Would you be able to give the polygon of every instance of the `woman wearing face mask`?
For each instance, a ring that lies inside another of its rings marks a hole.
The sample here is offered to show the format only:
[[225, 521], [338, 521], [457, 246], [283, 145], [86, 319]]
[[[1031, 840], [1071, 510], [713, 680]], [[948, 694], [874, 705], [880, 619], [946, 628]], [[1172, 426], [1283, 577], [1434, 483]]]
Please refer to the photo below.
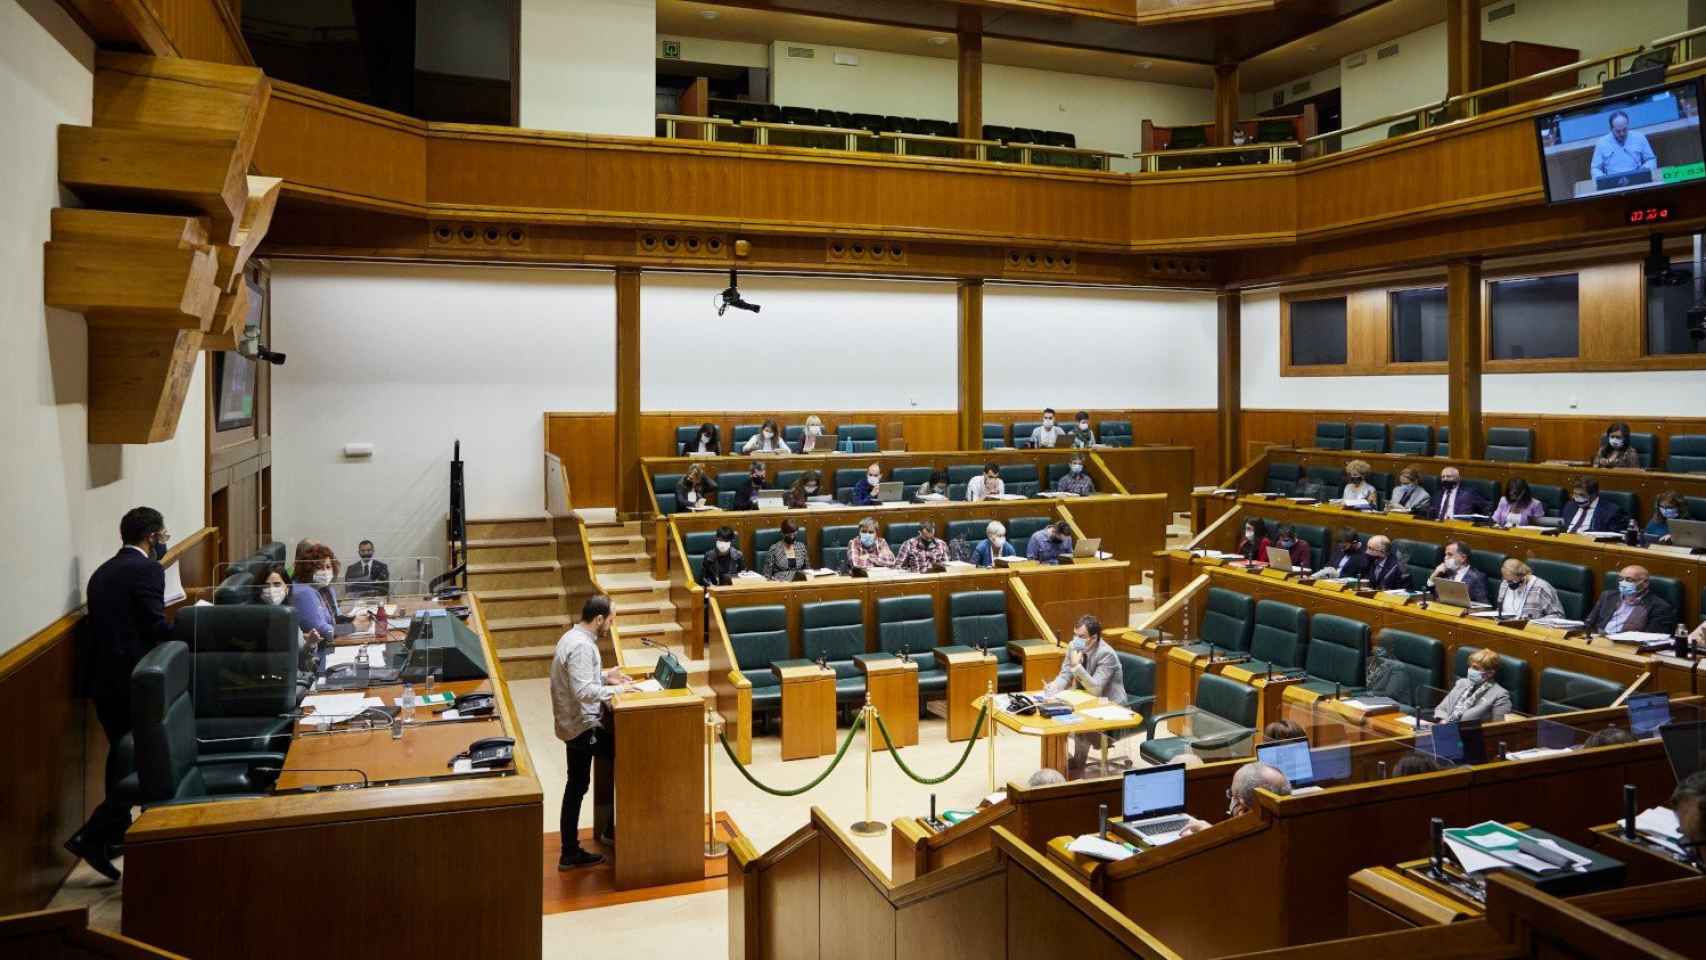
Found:
[[799, 534], [798, 528], [792, 521], [784, 520], [780, 526], [781, 538], [766, 551], [761, 568], [762, 575], [768, 579], [779, 582], [787, 582], [795, 579], [796, 575], [808, 568], [805, 541]]
[[801, 446], [801, 453], [809, 453], [814, 451], [818, 446], [823, 436], [823, 425], [821, 419], [816, 415], [810, 415], [806, 419], [802, 433]]
[[1295, 570], [1304, 571], [1311, 569], [1312, 549], [1309, 543], [1296, 536], [1294, 527], [1289, 524], [1280, 524], [1275, 527], [1273, 544], [1287, 551]]
[[1501, 568], [1501, 580], [1497, 608], [1500, 619], [1532, 619], [1564, 616], [1564, 611], [1555, 589], [1546, 581], [1535, 575], [1527, 564], [1513, 557], [1505, 560]]
[[1345, 467], [1345, 485], [1342, 492], [1343, 503], [1347, 506], [1356, 506], [1377, 507], [1379, 502], [1378, 490], [1365, 480], [1371, 468], [1366, 461], [1352, 460]]
[[813, 497], [823, 495], [821, 474], [815, 470], [807, 470], [798, 477], [784, 496], [784, 506], [790, 509], [804, 509]]
[[[329, 547], [317, 544], [304, 551], [305, 557], [297, 563], [291, 577], [280, 577], [288, 586], [288, 603], [295, 610], [304, 636], [313, 641], [333, 639], [337, 606], [333, 583], [337, 563]], [[270, 573], [266, 581], [270, 583], [272, 579]]]
[[[295, 606], [289, 603], [292, 590], [289, 574], [281, 563], [268, 566], [262, 575], [259, 590], [259, 598], [262, 604], [269, 606], [280, 606], [295, 610]], [[299, 670], [306, 674], [315, 674], [324, 666], [318, 655], [318, 638], [322, 635], [316, 630], [311, 636], [307, 631], [300, 632], [299, 659]], [[302, 624], [299, 613], [298, 624]]]
[[1498, 653], [1489, 648], [1482, 648], [1469, 657], [1467, 676], [1458, 681], [1435, 710], [1433, 719], [1437, 722], [1483, 721], [1497, 722], [1504, 719], [1512, 708], [1509, 693], [1495, 681], [1500, 658]]
[[881, 502], [878, 496], [880, 484], [882, 483], [882, 474], [880, 465], [876, 463], [868, 464], [866, 475], [858, 481], [852, 490], [850, 505], [863, 506], [875, 505]]
[[1012, 557], [1017, 555], [1014, 547], [1007, 541], [1005, 526], [998, 521], [991, 521], [986, 528], [986, 538], [977, 544], [974, 554], [975, 565], [979, 567], [992, 567], [996, 557]]
[[896, 566], [896, 559], [893, 551], [885, 539], [878, 535], [878, 525], [874, 518], [867, 517], [860, 521], [858, 535], [850, 542], [847, 557], [848, 567], [855, 569], [868, 570], [874, 567], [891, 568]]
[[1084, 449], [1094, 447], [1097, 442], [1096, 437], [1092, 429], [1089, 414], [1085, 411], [1079, 411], [1075, 417], [1076, 427], [1070, 433], [1073, 448]]
[[1655, 499], [1654, 512], [1644, 532], [1648, 541], [1667, 544], [1672, 542], [1669, 525], [1669, 521], [1684, 517], [1684, 500], [1677, 491], [1668, 490], [1659, 494]]
[[1267, 549], [1271, 545], [1268, 538], [1265, 521], [1260, 518], [1250, 518], [1245, 524], [1237, 550], [1247, 562], [1267, 562]]
[[741, 448], [743, 453], [790, 453], [789, 449], [783, 439], [782, 434], [775, 420], [767, 419], [762, 424], [759, 432], [750, 437]]
[[753, 510], [758, 509], [757, 494], [768, 488], [768, 480], [766, 468], [763, 462], [755, 459], [750, 465], [748, 475], [735, 494], [733, 508], [738, 511]]
[[1593, 466], [1599, 468], [1640, 468], [1639, 456], [1630, 443], [1630, 429], [1626, 423], [1618, 422], [1609, 426], [1602, 437], [1601, 443], [1593, 459]]
[[730, 526], [723, 526], [718, 530], [714, 544], [703, 556], [701, 567], [700, 581], [703, 586], [716, 586], [726, 584], [745, 569], [743, 555], [735, 545], [736, 534]]
[[1492, 515], [1493, 525], [1509, 529], [1518, 526], [1536, 526], [1545, 513], [1544, 504], [1534, 498], [1526, 480], [1520, 477], [1514, 477], [1507, 481], [1505, 491]]
[[719, 429], [714, 423], [706, 422], [701, 425], [697, 436], [692, 441], [685, 445], [683, 455], [720, 455], [720, 442]]
[[945, 499], [949, 496], [950, 486], [947, 473], [943, 470], [935, 470], [927, 481], [920, 485], [913, 495], [913, 499], [918, 500], [929, 498], [938, 498]]
[[715, 507], [717, 503], [716, 489], [702, 464], [694, 463], [678, 483], [676, 489], [676, 503], [678, 512], [686, 512], [697, 508]]
[[1426, 513], [1431, 503], [1431, 496], [1425, 487], [1421, 485], [1419, 472], [1413, 467], [1404, 467], [1399, 474], [1399, 484], [1393, 490], [1387, 506], [1390, 510], [1400, 508], [1416, 513]]
[[1082, 496], [1095, 494], [1094, 482], [1085, 471], [1085, 461], [1082, 454], [1074, 453], [1069, 461], [1067, 474], [1062, 475], [1056, 482], [1055, 491]]

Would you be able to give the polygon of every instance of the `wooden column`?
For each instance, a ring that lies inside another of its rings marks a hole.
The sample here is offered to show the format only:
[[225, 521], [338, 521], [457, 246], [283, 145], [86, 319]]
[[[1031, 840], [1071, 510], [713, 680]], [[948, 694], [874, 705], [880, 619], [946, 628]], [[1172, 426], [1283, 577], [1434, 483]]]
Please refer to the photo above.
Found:
[[641, 271], [636, 268], [618, 268], [615, 273], [616, 315], [616, 376], [614, 466], [616, 483], [616, 505], [620, 514], [636, 513], [641, 509], [638, 459], [640, 455], [640, 303]]
[[1216, 66], [1214, 79], [1215, 127], [1215, 145], [1232, 146], [1232, 133], [1238, 119], [1239, 109], [1239, 68], [1237, 63], [1224, 63]]
[[1218, 380], [1218, 444], [1219, 467], [1216, 477], [1221, 480], [1231, 476], [1243, 465], [1241, 419], [1241, 292], [1236, 290], [1221, 290], [1217, 296], [1217, 340], [1219, 351]]
[[957, 289], [958, 311], [958, 449], [982, 450], [983, 395], [983, 304], [984, 280], [961, 280]]
[[1484, 459], [1485, 442], [1482, 424], [1482, 383], [1483, 347], [1482, 306], [1482, 267], [1479, 257], [1449, 262], [1447, 269], [1448, 325], [1448, 416], [1450, 452], [1454, 458]]
[[[1481, 0], [1447, 0], [1446, 11], [1448, 60], [1447, 95], [1454, 96], [1477, 89], [1481, 84]], [[1462, 109], [1452, 111], [1454, 116], [1467, 116], [1467, 105]]]
[[[959, 135], [963, 138], [981, 138], [983, 122], [982, 107], [982, 68], [983, 64], [981, 11], [961, 6], [958, 16], [958, 85], [957, 90]], [[975, 157], [975, 150], [968, 155]]]

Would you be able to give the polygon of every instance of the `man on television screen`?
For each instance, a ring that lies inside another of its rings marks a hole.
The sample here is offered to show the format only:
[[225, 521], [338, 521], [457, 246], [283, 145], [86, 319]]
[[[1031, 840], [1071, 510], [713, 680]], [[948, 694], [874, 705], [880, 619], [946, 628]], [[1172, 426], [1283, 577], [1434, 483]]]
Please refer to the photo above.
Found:
[[1597, 140], [1591, 161], [1591, 169], [1596, 179], [1633, 173], [1643, 170], [1657, 171], [1658, 163], [1647, 139], [1642, 133], [1631, 131], [1628, 114], [1620, 110], [1612, 113], [1609, 118], [1610, 132]]

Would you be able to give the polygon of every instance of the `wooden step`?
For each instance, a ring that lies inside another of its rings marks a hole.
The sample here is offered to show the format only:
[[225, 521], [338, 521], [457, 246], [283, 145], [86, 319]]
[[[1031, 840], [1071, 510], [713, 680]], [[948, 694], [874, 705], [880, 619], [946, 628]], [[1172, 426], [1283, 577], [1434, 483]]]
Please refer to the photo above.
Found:
[[548, 677], [555, 650], [554, 644], [499, 649], [497, 653], [500, 672], [507, 681]]
[[494, 589], [562, 586], [561, 570], [559, 564], [553, 561], [526, 561], [495, 563], [473, 563], [468, 566], [468, 588], [477, 592]]
[[537, 560], [554, 560], [556, 556], [556, 540], [548, 536], [518, 537], [473, 539], [468, 540], [468, 559], [474, 563], [492, 563]]
[[674, 604], [666, 597], [647, 595], [621, 594], [612, 597], [613, 610], [624, 629], [629, 625], [676, 622], [677, 611]]
[[554, 645], [578, 618], [567, 614], [537, 616], [494, 618], [488, 620], [486, 624], [494, 646], [500, 650], [539, 645]]
[[637, 550], [644, 550], [645, 538], [643, 532], [637, 529], [629, 530], [613, 527], [607, 528], [589, 528], [586, 539], [589, 546], [593, 548], [594, 555], [598, 556], [598, 548], [619, 545], [627, 546]]
[[532, 515], [498, 516], [471, 518], [466, 521], [466, 535], [470, 540], [481, 539], [551, 536], [550, 517], [543, 514]]
[[609, 553], [603, 556], [595, 555], [592, 558], [593, 567], [600, 577], [607, 573], [644, 573], [652, 570], [652, 557], [645, 552], [633, 553]]
[[499, 618], [548, 615], [568, 612], [565, 607], [567, 592], [562, 586], [487, 590], [477, 591], [483, 612], [489, 618]]
[[599, 582], [614, 599], [620, 595], [647, 594], [660, 595], [667, 598], [672, 585], [667, 581], [653, 579], [649, 572], [607, 572], [600, 570], [599, 575]]

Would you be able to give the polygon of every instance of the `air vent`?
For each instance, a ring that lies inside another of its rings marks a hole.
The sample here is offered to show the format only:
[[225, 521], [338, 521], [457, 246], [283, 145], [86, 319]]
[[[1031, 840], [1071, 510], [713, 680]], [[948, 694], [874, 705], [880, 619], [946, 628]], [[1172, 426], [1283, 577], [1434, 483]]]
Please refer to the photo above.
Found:
[[1379, 48], [1376, 54], [1377, 60], [1384, 60], [1398, 55], [1399, 51], [1399, 44], [1392, 44], [1385, 47]]
[[1367, 61], [1367, 57], [1366, 53], [1357, 53], [1345, 59], [1344, 66], [1347, 69], [1353, 69], [1364, 65]]
[[1293, 84], [1290, 89], [1290, 95], [1294, 97], [1303, 94], [1308, 93], [1312, 87], [1312, 80], [1306, 80]]
[[1513, 2], [1487, 11], [1487, 22], [1493, 22], [1516, 15], [1516, 6]]
[[815, 59], [815, 48], [800, 46], [791, 46], [787, 48], [786, 57], [792, 59]]

